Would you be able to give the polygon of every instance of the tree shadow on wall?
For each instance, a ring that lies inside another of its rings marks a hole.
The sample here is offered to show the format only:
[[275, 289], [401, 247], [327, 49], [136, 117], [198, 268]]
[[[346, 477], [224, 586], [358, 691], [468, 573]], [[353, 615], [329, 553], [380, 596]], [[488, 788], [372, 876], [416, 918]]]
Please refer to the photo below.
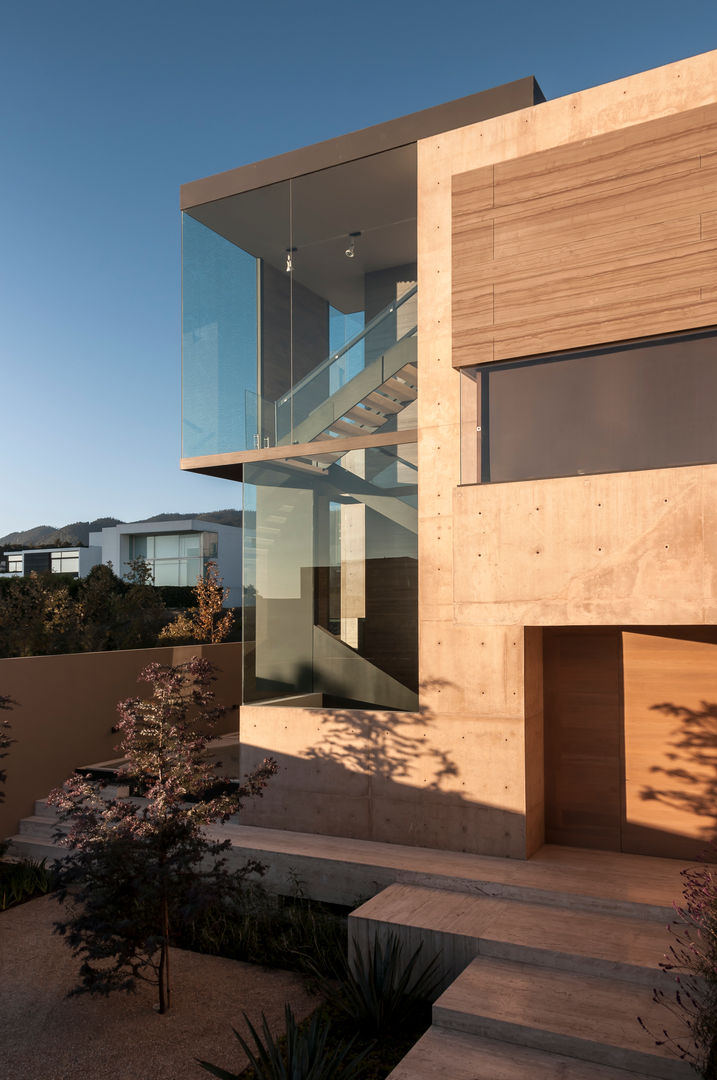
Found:
[[676, 720], [678, 725], [670, 732], [669, 749], [664, 754], [667, 763], [652, 765], [649, 772], [663, 781], [645, 786], [640, 793], [641, 800], [656, 802], [672, 810], [690, 815], [700, 820], [700, 831], [705, 842], [714, 839], [717, 822], [717, 703], [702, 701], [698, 709], [667, 702], [654, 705], [650, 708]]
[[[416, 781], [417, 761], [421, 761], [422, 788], [438, 792], [448, 778], [459, 776], [459, 766], [447, 752], [437, 745], [436, 718], [429, 708], [411, 712], [379, 708], [326, 707], [321, 721], [322, 729], [321, 745], [306, 752], [306, 758], [325, 764], [338, 764], [347, 769], [368, 774], [386, 781]], [[434, 679], [420, 683], [421, 691], [445, 689], [452, 684], [444, 680]]]

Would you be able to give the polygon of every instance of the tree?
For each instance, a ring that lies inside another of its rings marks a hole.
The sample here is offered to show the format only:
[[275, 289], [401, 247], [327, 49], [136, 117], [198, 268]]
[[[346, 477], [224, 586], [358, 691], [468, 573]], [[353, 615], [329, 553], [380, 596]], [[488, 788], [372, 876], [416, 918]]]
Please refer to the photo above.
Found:
[[144, 804], [122, 799], [103, 800], [98, 784], [77, 775], [51, 794], [48, 801], [58, 807], [60, 821], [72, 824], [64, 842], [75, 854], [61, 865], [57, 899], [72, 901], [67, 918], [56, 923], [56, 931], [65, 936], [74, 956], [80, 959], [80, 983], [73, 993], [89, 992], [107, 995], [114, 990], [133, 990], [139, 978], [157, 984], [159, 1013], [167, 1012], [171, 999], [169, 948], [173, 930], [214, 905], [237, 894], [247, 873], [263, 871], [259, 864], [251, 861], [238, 871], [228, 870], [225, 854], [231, 841], [209, 841], [202, 827], [231, 817], [247, 797], [260, 796], [278, 764], [270, 758], [231, 790], [227, 784], [217, 791], [217, 780], [205, 755], [209, 734], [224, 710], [214, 704], [212, 664], [197, 657], [177, 666], [150, 664], [138, 677], [152, 686], [151, 699], [132, 698], [119, 703], [121, 741], [118, 748], [126, 757], [126, 777], [146, 787]]
[[73, 651], [77, 648], [79, 626], [76, 607], [70, 597], [68, 586], [64, 581], [53, 581], [50, 575], [39, 575], [34, 572], [25, 577], [10, 581], [0, 594], [0, 655], [14, 657]]
[[234, 622], [234, 612], [223, 607], [229, 593], [229, 589], [225, 589], [215, 561], [209, 561], [204, 576], [197, 579], [195, 594], [197, 606], [177, 616], [175, 620], [162, 629], [159, 636], [161, 641], [204, 643], [219, 643], [225, 640], [229, 634]]

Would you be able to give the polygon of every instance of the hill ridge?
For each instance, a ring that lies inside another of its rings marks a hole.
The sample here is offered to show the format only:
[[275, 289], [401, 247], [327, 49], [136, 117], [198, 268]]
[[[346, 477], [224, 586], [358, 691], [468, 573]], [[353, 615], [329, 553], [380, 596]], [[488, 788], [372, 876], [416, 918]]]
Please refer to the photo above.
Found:
[[42, 525], [26, 530], [11, 532], [0, 538], [0, 548], [15, 547], [25, 548], [76, 545], [88, 546], [89, 534], [105, 527], [121, 524], [132, 524], [140, 522], [163, 522], [173, 520], [193, 519], [230, 525], [242, 526], [242, 511], [232, 508], [201, 513], [163, 513], [129, 522], [125, 522], [115, 517], [103, 517], [88, 521], [75, 521], [61, 527]]

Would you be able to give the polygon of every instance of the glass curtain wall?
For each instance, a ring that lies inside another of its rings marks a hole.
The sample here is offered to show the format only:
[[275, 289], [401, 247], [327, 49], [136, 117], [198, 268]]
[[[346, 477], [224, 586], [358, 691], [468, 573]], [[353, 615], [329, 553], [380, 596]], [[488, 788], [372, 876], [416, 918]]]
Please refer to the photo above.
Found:
[[245, 633], [244, 701], [250, 702], [302, 698], [306, 704], [348, 705], [406, 709], [417, 708], [417, 481], [415, 444], [353, 450], [339, 454], [326, 452], [322, 444], [314, 457], [244, 465], [245, 513], [244, 543]]
[[217, 548], [218, 534], [213, 532], [201, 533], [162, 533], [150, 535], [135, 535], [130, 537], [129, 551], [130, 559], [141, 558], [149, 564], [155, 586], [194, 586], [199, 578], [204, 576], [208, 561], [217, 559]]
[[360, 436], [412, 425], [409, 415], [417, 393], [416, 338], [416, 152], [415, 144], [205, 204], [183, 214], [183, 457], [189, 457], [307, 443], [320, 438]]

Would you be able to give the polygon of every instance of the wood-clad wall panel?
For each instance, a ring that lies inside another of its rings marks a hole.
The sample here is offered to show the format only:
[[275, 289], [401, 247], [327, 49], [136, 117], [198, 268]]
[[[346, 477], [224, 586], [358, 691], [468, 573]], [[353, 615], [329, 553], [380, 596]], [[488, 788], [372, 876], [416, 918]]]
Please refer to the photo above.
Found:
[[622, 632], [625, 730], [625, 821], [623, 825], [622, 849], [628, 852], [690, 859], [702, 854], [717, 831], [717, 627], [656, 629], [647, 627], [642, 630]]
[[717, 106], [712, 105], [458, 175], [453, 178], [452, 266], [454, 367], [717, 324]]

